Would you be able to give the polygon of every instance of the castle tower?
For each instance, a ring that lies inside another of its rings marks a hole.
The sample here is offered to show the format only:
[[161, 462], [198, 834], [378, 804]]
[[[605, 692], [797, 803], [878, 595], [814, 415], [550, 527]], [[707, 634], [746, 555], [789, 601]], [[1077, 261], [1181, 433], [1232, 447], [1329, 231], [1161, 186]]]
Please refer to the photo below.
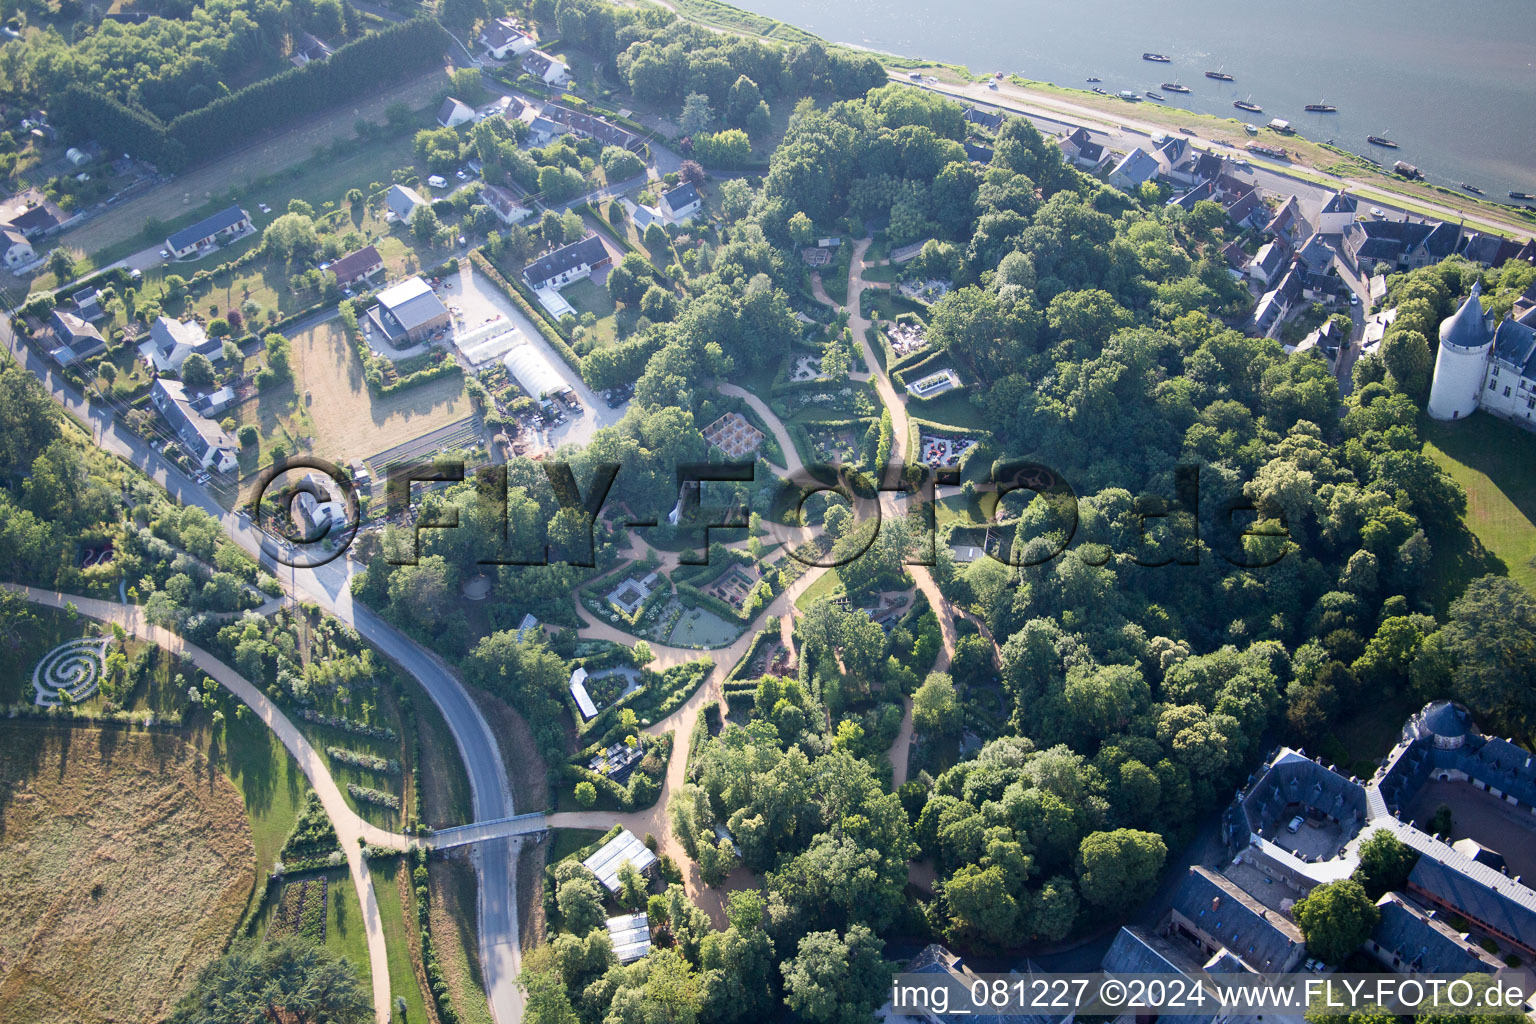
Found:
[[1446, 421], [1464, 418], [1477, 409], [1487, 371], [1487, 358], [1492, 345], [1492, 336], [1487, 327], [1480, 300], [1481, 286], [1480, 281], [1473, 286], [1467, 299], [1456, 312], [1441, 323], [1439, 331], [1440, 342], [1427, 411], [1432, 419]]

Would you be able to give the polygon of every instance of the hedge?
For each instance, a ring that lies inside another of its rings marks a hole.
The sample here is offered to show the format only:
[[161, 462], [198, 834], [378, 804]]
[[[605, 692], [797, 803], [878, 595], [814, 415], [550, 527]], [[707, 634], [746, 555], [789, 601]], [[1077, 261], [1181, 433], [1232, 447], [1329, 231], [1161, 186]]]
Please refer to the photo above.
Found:
[[[734, 684], [745, 683], [741, 676], [758, 652], [763, 643], [771, 637], [777, 637], [779, 631], [764, 629], [757, 632], [743, 656], [732, 669], [722, 685], [728, 692]], [[751, 680], [750, 685], [754, 693], [756, 688], [756, 680]]]
[[491, 263], [479, 248], [468, 254], [472, 264], [506, 295], [536, 327], [544, 338], [577, 374], [581, 374], [581, 360], [565, 339], [562, 331], [541, 307], [524, 295], [524, 289], [514, 282], [508, 281]]

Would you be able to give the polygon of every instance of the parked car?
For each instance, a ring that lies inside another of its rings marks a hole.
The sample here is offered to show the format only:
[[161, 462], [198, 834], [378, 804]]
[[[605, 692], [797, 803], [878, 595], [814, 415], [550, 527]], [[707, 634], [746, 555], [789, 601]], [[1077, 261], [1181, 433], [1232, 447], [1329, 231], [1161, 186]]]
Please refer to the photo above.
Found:
[[1297, 833], [1304, 823], [1304, 816], [1298, 815], [1291, 819], [1287, 826], [1287, 831], [1292, 834]]

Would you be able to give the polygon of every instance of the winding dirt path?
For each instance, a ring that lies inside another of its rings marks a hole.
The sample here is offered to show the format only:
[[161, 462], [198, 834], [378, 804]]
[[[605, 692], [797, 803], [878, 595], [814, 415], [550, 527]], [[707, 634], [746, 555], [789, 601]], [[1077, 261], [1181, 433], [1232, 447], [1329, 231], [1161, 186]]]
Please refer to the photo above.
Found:
[[349, 871], [361, 905], [369, 957], [375, 1015], [380, 1024], [391, 1021], [390, 980], [381, 918], [371, 876], [358, 841], [404, 851], [415, 842], [366, 822], [351, 810], [318, 751], [263, 691], [204, 649], [186, 641], [177, 634], [148, 622], [140, 606], [115, 604], [111, 602], [20, 585], [4, 584], [5, 588], [20, 594], [33, 603], [58, 609], [72, 605], [79, 613], [100, 621], [116, 624], [132, 635], [154, 643], [173, 654], [187, 659], [242, 701], [278, 736], [309, 780], [333, 824], [348, 863]]

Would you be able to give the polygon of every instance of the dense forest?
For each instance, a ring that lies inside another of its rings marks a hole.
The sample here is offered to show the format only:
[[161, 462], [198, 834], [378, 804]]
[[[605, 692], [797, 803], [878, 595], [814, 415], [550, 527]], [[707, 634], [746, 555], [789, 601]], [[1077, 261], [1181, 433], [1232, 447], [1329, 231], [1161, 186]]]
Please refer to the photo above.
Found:
[[107, 19], [74, 21], [67, 38], [51, 23], [0, 50], [0, 91], [49, 111], [72, 85], [82, 85], [165, 122], [204, 106], [254, 80], [287, 68], [285, 49], [294, 35], [308, 30], [337, 47], [361, 31], [355, 11], [341, 0], [210, 0], [195, 4], [181, 0], [163, 0], [134, 7], [150, 16], [137, 23]]

